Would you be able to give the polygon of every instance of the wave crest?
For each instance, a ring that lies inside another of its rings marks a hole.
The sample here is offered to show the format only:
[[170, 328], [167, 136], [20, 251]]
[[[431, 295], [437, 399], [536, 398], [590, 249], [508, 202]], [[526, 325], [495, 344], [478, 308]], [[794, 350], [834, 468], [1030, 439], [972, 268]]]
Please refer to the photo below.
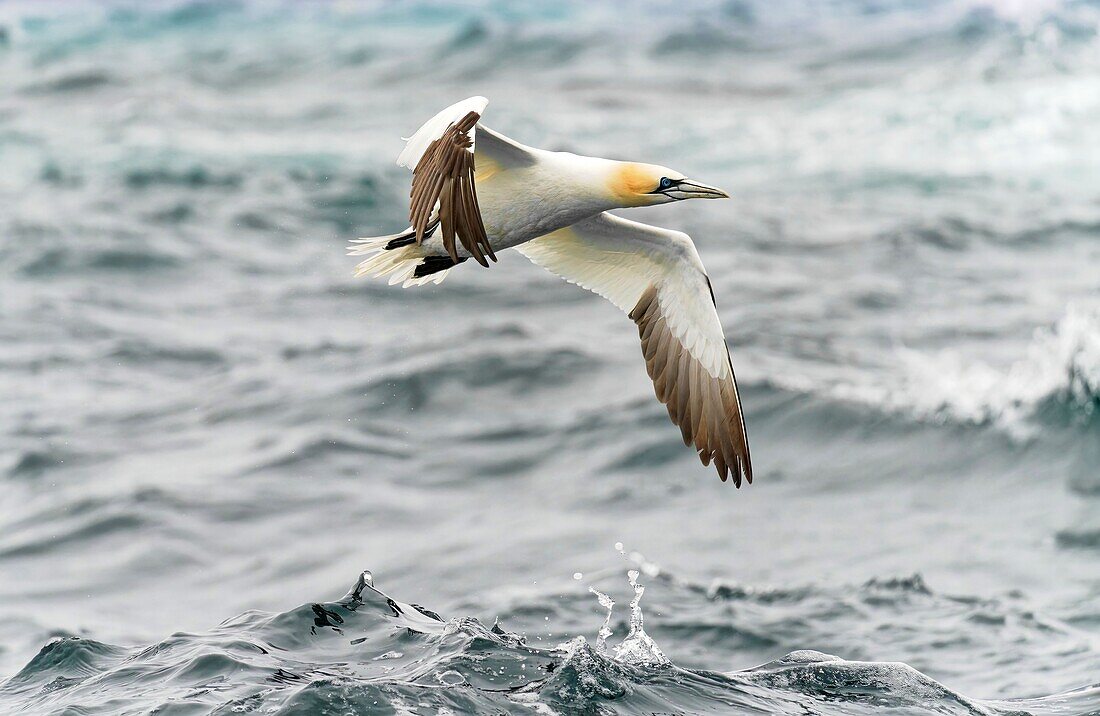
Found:
[[866, 386], [841, 385], [834, 392], [843, 399], [880, 405], [893, 412], [913, 414], [920, 420], [999, 426], [1018, 436], [1030, 435], [1033, 422], [1050, 406], [1061, 406], [1080, 416], [1090, 417], [1100, 403], [1100, 309], [1086, 309], [1070, 305], [1065, 315], [1051, 328], [1036, 331], [1022, 359], [1006, 367], [973, 360], [955, 350], [931, 354], [905, 349], [897, 351], [902, 377], [899, 387], [878, 389]]

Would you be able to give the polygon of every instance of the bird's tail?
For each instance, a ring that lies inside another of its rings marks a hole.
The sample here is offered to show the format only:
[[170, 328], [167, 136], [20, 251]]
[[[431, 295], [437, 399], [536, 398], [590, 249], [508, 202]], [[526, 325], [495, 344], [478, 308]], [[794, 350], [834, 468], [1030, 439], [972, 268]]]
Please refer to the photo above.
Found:
[[[367, 255], [357, 266], [355, 276], [387, 277], [390, 285], [401, 283], [405, 287], [422, 285], [429, 282], [440, 283], [456, 264], [447, 256], [428, 255], [416, 241], [414, 229], [410, 227], [401, 233], [387, 236], [361, 238], [352, 241], [348, 248], [348, 255]], [[431, 235], [434, 225], [427, 233]]]

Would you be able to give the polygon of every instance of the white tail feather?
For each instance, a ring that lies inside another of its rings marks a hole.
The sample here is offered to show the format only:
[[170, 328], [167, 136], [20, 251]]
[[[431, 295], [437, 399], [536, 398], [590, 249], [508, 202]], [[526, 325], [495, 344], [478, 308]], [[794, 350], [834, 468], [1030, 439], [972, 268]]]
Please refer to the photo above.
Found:
[[388, 282], [391, 286], [400, 282], [405, 288], [430, 283], [440, 284], [451, 269], [448, 269], [422, 277], [413, 277], [416, 268], [426, 256], [421, 246], [414, 243], [388, 250], [384, 247], [401, 234], [379, 237], [369, 237], [352, 240], [348, 247], [348, 255], [366, 255], [367, 257], [356, 266], [355, 277], [365, 276], [381, 278], [389, 276]]

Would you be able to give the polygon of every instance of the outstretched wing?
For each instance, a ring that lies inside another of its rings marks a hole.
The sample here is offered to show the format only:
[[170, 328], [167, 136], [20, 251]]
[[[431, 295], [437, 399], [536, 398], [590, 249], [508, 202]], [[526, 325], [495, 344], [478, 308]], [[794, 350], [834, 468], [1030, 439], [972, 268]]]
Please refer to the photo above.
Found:
[[474, 148], [474, 128], [488, 102], [483, 97], [475, 97], [455, 104], [439, 113], [418, 130], [408, 141], [398, 160], [399, 165], [411, 167], [414, 173], [410, 198], [410, 221], [418, 244], [423, 241], [434, 214], [441, 224], [443, 245], [455, 263], [459, 262], [455, 242], [456, 236], [471, 255], [483, 266], [489, 266], [485, 256], [495, 261], [496, 257], [486, 234], [476, 196], [474, 180], [475, 161]]
[[686, 234], [643, 224], [605, 213], [516, 247], [535, 263], [569, 281], [607, 298], [630, 316], [638, 326], [644, 358], [658, 399], [666, 405], [670, 417], [681, 429], [685, 444], [694, 445], [704, 465], [713, 461], [723, 482], [732, 473], [734, 484], [739, 487], [743, 478], [752, 483], [750, 454], [735, 377], [708, 278], [693, 243]]

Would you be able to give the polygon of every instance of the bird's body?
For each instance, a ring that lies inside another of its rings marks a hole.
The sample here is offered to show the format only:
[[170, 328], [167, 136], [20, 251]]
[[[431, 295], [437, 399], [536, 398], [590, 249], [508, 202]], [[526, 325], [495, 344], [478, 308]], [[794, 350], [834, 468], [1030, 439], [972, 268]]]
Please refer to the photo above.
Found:
[[[511, 248], [614, 207], [609, 201], [603, 201], [592, 189], [596, 182], [589, 180], [589, 175], [594, 174], [598, 160], [566, 153], [531, 149], [528, 153], [532, 161], [529, 165], [508, 166], [495, 159], [485, 150], [475, 153], [475, 186], [486, 233], [495, 251]], [[446, 255], [440, 236], [432, 236], [436, 241], [424, 241], [424, 249]], [[459, 251], [460, 256], [470, 257], [470, 252], [463, 247]]]
[[660, 166], [554, 152], [523, 145], [478, 124], [488, 100], [476, 96], [443, 110], [409, 138], [397, 164], [414, 169], [409, 228], [402, 233], [354, 241], [350, 253], [370, 255], [358, 265], [357, 275], [389, 276], [390, 283], [413, 285], [442, 281], [452, 268], [472, 258], [487, 267], [499, 251], [514, 248], [553, 273], [601, 295], [629, 314], [637, 323], [648, 370], [657, 395], [681, 429], [686, 444], [694, 444], [705, 465], [713, 460], [723, 481], [731, 471], [736, 485], [752, 479], [747, 440], [732, 368], [707, 275], [688, 235], [635, 222], [606, 213], [612, 209], [660, 204], [687, 198], [721, 198], [725, 193]]

